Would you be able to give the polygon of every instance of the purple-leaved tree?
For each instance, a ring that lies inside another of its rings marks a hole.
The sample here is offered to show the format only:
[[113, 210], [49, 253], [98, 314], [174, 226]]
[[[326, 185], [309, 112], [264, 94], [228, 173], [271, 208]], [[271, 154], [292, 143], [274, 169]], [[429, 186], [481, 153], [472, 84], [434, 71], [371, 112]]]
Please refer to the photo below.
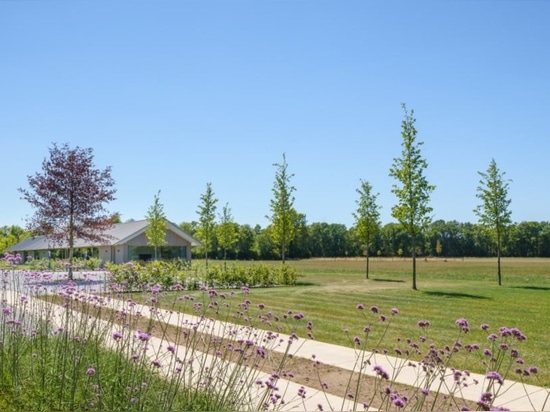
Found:
[[75, 240], [80, 239], [99, 244], [109, 238], [104, 232], [113, 225], [112, 215], [107, 212], [104, 205], [115, 199], [114, 181], [111, 176], [111, 166], [101, 170], [94, 167], [92, 149], [76, 147], [72, 148], [66, 143], [59, 147], [55, 142], [49, 150], [50, 156], [44, 159], [42, 166], [42, 173], [27, 176], [30, 189], [19, 188], [23, 199], [27, 200], [35, 210], [35, 214], [27, 220], [28, 228], [35, 234], [44, 235], [55, 244], [67, 247], [69, 251], [69, 279], [73, 279], [72, 265]]

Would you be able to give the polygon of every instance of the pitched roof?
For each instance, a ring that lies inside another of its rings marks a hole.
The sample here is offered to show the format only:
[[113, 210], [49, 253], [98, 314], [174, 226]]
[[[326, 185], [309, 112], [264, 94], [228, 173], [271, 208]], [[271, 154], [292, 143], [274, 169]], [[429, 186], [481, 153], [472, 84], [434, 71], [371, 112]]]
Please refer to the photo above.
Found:
[[[109, 238], [104, 243], [91, 242], [76, 238], [74, 248], [100, 246], [108, 245], [113, 246], [125, 244], [131, 239], [145, 232], [149, 224], [148, 220], [141, 220], [115, 224], [103, 233]], [[53, 249], [67, 246], [55, 244], [45, 236], [36, 236], [28, 238], [17, 244], [8, 248], [8, 251], [45, 250]], [[185, 232], [172, 222], [167, 221], [167, 229], [175, 233], [179, 236], [187, 241], [193, 246], [202, 246], [201, 242]]]

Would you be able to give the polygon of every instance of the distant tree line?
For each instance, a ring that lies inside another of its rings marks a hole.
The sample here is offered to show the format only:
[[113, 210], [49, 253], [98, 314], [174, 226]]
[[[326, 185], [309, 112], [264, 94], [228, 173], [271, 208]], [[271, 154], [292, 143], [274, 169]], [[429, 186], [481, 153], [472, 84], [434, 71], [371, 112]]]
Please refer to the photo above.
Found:
[[[497, 252], [493, 236], [482, 224], [464, 223], [453, 221], [436, 220], [429, 225], [417, 246], [417, 256], [446, 258], [457, 257], [495, 257]], [[357, 236], [356, 227], [347, 228], [345, 224], [318, 222], [307, 224], [304, 215], [300, 215], [296, 234], [287, 251], [287, 259], [298, 259], [320, 257], [361, 257], [365, 254], [364, 242]], [[275, 243], [270, 233], [271, 225], [263, 228], [259, 225], [254, 226], [225, 221], [221, 227], [217, 225], [211, 240], [209, 258], [235, 260], [280, 260], [280, 245]], [[504, 235], [502, 257], [550, 257], [550, 222], [522, 222], [511, 224]], [[370, 249], [371, 257], [411, 257], [410, 236], [398, 223], [388, 223], [381, 226], [372, 241]], [[30, 233], [17, 225], [0, 227], [0, 250], [2, 251], [28, 237]], [[180, 228], [193, 236], [197, 236], [198, 221], [179, 223]], [[223, 240], [229, 225], [234, 228], [230, 230], [234, 240], [227, 247]], [[195, 248], [192, 255], [196, 258], [204, 258], [204, 251], [200, 248]]]
[[[445, 258], [458, 257], [497, 257], [497, 249], [493, 233], [482, 224], [464, 223], [454, 221], [434, 220], [416, 240], [416, 256]], [[358, 257], [365, 256], [364, 242], [357, 234], [356, 227], [347, 228], [345, 224], [317, 222], [308, 224], [303, 215], [298, 218], [295, 235], [286, 252], [287, 259], [298, 259], [320, 257]], [[211, 240], [209, 257], [213, 259], [221, 259], [258, 260], [281, 260], [280, 244], [274, 242], [270, 226], [263, 228], [259, 225], [253, 227], [247, 224], [241, 225], [232, 221], [236, 240], [230, 248], [222, 248], [216, 229]], [[550, 257], [550, 222], [522, 222], [509, 225], [503, 236], [504, 240], [501, 252], [502, 257]], [[412, 256], [411, 239], [407, 231], [399, 223], [389, 223], [381, 226], [371, 242], [370, 251], [371, 257], [408, 257]], [[180, 227], [189, 234], [196, 235], [199, 224], [194, 221], [180, 223]], [[204, 252], [199, 248], [195, 248], [193, 254], [195, 258], [203, 258]]]

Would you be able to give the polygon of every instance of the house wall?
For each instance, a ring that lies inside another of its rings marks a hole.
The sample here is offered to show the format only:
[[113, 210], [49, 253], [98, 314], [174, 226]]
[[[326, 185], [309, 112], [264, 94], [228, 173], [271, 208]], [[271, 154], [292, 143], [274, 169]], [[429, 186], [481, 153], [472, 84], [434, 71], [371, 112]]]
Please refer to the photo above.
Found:
[[128, 249], [127, 245], [117, 245], [113, 247], [115, 259], [114, 260], [115, 263], [118, 264], [124, 263], [128, 261]]
[[99, 248], [99, 256], [103, 264], [107, 262], [112, 262], [113, 260], [112, 254], [113, 248], [110, 246], [103, 246]]

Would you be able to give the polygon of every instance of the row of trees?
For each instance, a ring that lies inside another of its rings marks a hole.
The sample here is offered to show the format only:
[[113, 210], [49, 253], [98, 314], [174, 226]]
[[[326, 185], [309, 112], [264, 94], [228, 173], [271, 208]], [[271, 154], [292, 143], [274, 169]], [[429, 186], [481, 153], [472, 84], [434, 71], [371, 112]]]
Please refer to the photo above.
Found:
[[[25, 199], [37, 210], [29, 222], [29, 229], [35, 233], [44, 234], [55, 242], [69, 244], [69, 260], [71, 261], [75, 238], [100, 241], [105, 239], [104, 232], [113, 222], [113, 216], [106, 213], [105, 204], [114, 199], [114, 182], [110, 175], [111, 169], [98, 170], [93, 165], [92, 149], [71, 148], [66, 144], [60, 148], [54, 144], [47, 159], [43, 163], [43, 172], [28, 177], [29, 189], [19, 189]], [[412, 287], [416, 290], [416, 254], [431, 254], [432, 245], [427, 241], [433, 211], [429, 204], [431, 192], [436, 188], [426, 180], [425, 173], [428, 164], [420, 152], [423, 142], [417, 141], [414, 113], [403, 104], [404, 118], [401, 125], [402, 145], [401, 156], [394, 159], [388, 175], [396, 180], [391, 189], [397, 200], [390, 213], [398, 222], [394, 232], [407, 234], [405, 239], [396, 247], [395, 241], [384, 240], [384, 233], [394, 229], [381, 230], [377, 197], [369, 181], [362, 180], [358, 191], [357, 208], [353, 214], [355, 221], [346, 241], [347, 228], [338, 227], [343, 236], [333, 236], [331, 249], [336, 244], [347, 255], [356, 255], [358, 251], [365, 251], [367, 261], [366, 274], [368, 278], [370, 252], [380, 255], [406, 254], [412, 256]], [[279, 257], [284, 264], [287, 254], [296, 256], [317, 256], [315, 225], [307, 226], [306, 216], [294, 209], [294, 187], [291, 182], [293, 174], [289, 173], [285, 153], [282, 162], [273, 165], [276, 169], [270, 204], [269, 226], [264, 230], [251, 229], [249, 234], [244, 234], [246, 226], [240, 227], [233, 222], [229, 205], [225, 205], [218, 221], [217, 203], [211, 183], [207, 184], [206, 192], [201, 196], [197, 224], [182, 224], [183, 228], [203, 242], [202, 252], [207, 264], [209, 255], [219, 249], [225, 257], [232, 252], [243, 257], [255, 249], [258, 258]], [[507, 183], [493, 159], [487, 171], [479, 173], [481, 177], [477, 195], [482, 202], [474, 211], [479, 217], [479, 223], [491, 240], [488, 250], [495, 251], [498, 258], [498, 281], [501, 285], [500, 258], [511, 221]], [[159, 198], [159, 192], [146, 216], [151, 223], [147, 236], [155, 251], [164, 243], [165, 218]], [[435, 251], [443, 251], [443, 238], [436, 240]], [[462, 255], [469, 255], [471, 248], [461, 244]], [[254, 246], [243, 246], [243, 240], [252, 237]]]
[[[409, 111], [403, 103], [404, 119], [401, 124], [402, 147], [401, 156], [394, 158], [388, 175], [396, 180], [391, 189], [397, 200], [390, 213], [398, 222], [397, 230], [406, 234], [406, 238], [396, 250], [394, 242], [383, 241], [377, 195], [369, 182], [363, 179], [358, 190], [357, 209], [353, 214], [355, 221], [352, 229], [354, 242], [340, 238], [344, 253], [355, 255], [358, 250], [363, 250], [366, 256], [366, 277], [369, 277], [369, 259], [371, 251], [375, 250], [377, 254], [393, 255], [397, 250], [412, 256], [412, 287], [416, 290], [416, 254], [431, 253], [431, 245], [426, 248], [427, 231], [431, 225], [433, 209], [429, 205], [431, 193], [435, 190], [435, 186], [429, 183], [424, 174], [428, 164], [421, 154], [422, 142], [417, 140], [414, 111]], [[271, 223], [265, 231], [255, 230], [255, 247], [259, 257], [266, 258], [266, 249], [279, 256], [284, 264], [287, 253], [293, 246], [298, 255], [316, 255], [309, 239], [310, 231], [306, 223], [306, 216], [295, 210], [293, 192], [297, 189], [290, 183], [293, 175], [289, 173], [285, 155], [283, 153], [283, 163], [274, 165], [276, 169], [269, 219]], [[480, 178], [477, 196], [481, 202], [474, 210], [491, 246], [489, 250], [496, 252], [498, 281], [501, 285], [501, 268], [500, 259], [507, 230], [512, 222], [509, 207], [511, 201], [508, 197], [508, 183], [493, 158], [486, 172], [479, 172]], [[199, 220], [197, 227], [184, 225], [184, 229], [197, 235], [204, 243], [204, 252], [206, 259], [213, 246], [216, 204], [210, 182], [198, 210]], [[237, 229], [232, 229], [225, 209], [221, 227], [223, 232], [232, 231], [231, 236], [222, 236], [220, 244], [225, 256], [238, 242]], [[472, 247], [462, 246], [462, 256], [472, 251]], [[437, 239], [436, 251], [442, 249], [443, 239]], [[486, 255], [487, 250], [480, 254]], [[278, 247], [278, 253], [273, 251]]]

